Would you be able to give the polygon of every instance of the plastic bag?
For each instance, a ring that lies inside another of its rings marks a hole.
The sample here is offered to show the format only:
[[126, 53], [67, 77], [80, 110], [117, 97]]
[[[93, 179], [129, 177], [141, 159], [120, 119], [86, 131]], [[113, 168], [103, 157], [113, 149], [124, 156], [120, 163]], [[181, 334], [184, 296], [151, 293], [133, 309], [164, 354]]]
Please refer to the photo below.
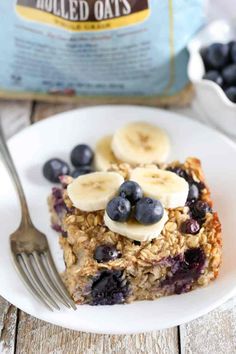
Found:
[[189, 39], [203, 23], [203, 11], [202, 0], [41, 0], [0, 0], [0, 97], [31, 98], [44, 100], [79, 101], [94, 96], [102, 102], [119, 102], [160, 104], [185, 103], [189, 98], [190, 89], [186, 72], [188, 57], [185, 47]]

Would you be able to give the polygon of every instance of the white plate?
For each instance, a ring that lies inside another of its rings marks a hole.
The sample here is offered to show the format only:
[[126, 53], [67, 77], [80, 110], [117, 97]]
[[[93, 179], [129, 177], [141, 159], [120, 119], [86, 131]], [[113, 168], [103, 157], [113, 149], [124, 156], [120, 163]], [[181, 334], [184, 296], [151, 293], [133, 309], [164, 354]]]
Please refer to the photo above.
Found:
[[60, 114], [52, 118], [36, 124], [22, 131], [10, 140], [9, 145], [24, 187], [30, 208], [33, 221], [37, 227], [47, 234], [53, 254], [59, 269], [63, 269], [62, 253], [57, 242], [57, 234], [50, 229], [46, 198], [50, 191], [51, 185], [43, 177], [41, 172], [43, 163], [49, 158], [57, 156], [68, 160], [71, 149], [77, 144], [83, 142], [88, 143], [94, 146], [96, 140], [105, 134], [113, 133], [116, 129], [128, 121], [144, 120], [157, 124], [167, 130], [171, 138], [172, 144], [172, 152], [170, 158], [183, 160], [188, 156], [198, 156], [202, 161], [204, 170], [213, 194], [215, 209], [219, 211], [220, 218], [223, 224], [224, 247], [223, 252], [224, 262], [218, 279], [209, 286], [186, 294], [168, 297], [153, 301], [138, 302], [128, 305], [123, 305], [92, 307], [86, 305], [78, 307], [77, 311], [64, 309], [60, 312], [50, 312], [32, 297], [16, 274], [10, 258], [8, 235], [15, 230], [19, 222], [19, 211], [17, 199], [3, 165], [0, 163], [0, 223], [1, 227], [0, 266], [0, 294], [13, 304], [33, 316], [54, 324], [73, 329], [91, 332], [121, 334], [143, 332], [174, 326], [191, 320], [206, 313], [221, 304], [233, 295], [236, 285], [236, 238], [235, 233], [236, 227], [235, 204], [236, 159], [236, 145], [218, 133], [200, 124], [182, 116], [165, 111], [156, 109], [130, 106], [108, 106], [82, 109]]

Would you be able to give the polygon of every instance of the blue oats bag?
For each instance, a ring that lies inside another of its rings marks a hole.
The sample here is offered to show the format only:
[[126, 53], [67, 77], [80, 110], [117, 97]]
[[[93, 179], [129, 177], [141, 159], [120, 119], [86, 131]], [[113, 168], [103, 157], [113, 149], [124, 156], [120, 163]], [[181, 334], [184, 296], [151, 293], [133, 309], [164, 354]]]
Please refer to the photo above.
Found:
[[188, 56], [185, 46], [191, 37], [203, 23], [203, 0], [41, 0], [0, 0], [0, 97], [25, 98], [32, 98], [44, 100], [78, 101], [87, 97], [94, 97], [104, 102], [129, 102], [159, 104], [177, 103], [185, 102], [189, 96], [190, 89], [186, 71]]

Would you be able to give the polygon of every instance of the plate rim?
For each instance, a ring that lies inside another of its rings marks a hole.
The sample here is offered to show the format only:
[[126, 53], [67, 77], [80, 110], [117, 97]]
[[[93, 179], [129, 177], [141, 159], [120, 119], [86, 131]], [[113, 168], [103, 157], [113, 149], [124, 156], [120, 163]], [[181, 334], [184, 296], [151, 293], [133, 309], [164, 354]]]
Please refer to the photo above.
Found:
[[61, 116], [73, 114], [73, 113], [82, 111], [91, 110], [112, 108], [117, 109], [123, 109], [130, 108], [134, 109], [147, 110], [163, 112], [167, 113], [171, 115], [183, 118], [187, 120], [193, 121], [194, 123], [203, 127], [209, 131], [213, 131], [217, 134], [223, 139], [225, 140], [236, 149], [236, 142], [230, 137], [218, 130], [216, 127], [210, 126], [201, 121], [194, 119], [183, 113], [174, 112], [169, 109], [163, 109], [158, 107], [133, 105], [129, 105], [121, 104], [122, 105], [114, 104], [109, 104], [105, 105], [89, 106], [84, 107], [80, 107], [70, 110], [54, 114], [47, 117], [43, 118], [36, 122], [25, 127], [15, 134], [8, 139], [7, 138], [7, 142], [10, 146], [13, 143], [15, 138], [17, 138], [27, 130], [35, 129], [33, 128], [42, 124], [47, 124], [47, 122], [56, 119], [60, 118]]

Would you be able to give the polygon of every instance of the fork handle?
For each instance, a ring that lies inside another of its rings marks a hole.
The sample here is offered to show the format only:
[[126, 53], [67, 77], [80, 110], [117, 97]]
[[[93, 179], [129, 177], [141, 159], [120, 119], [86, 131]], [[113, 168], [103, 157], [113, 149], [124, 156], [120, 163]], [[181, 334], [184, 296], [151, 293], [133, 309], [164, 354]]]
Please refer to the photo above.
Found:
[[19, 197], [21, 208], [21, 222], [20, 227], [23, 227], [27, 225], [32, 225], [32, 223], [29, 212], [24, 192], [19, 176], [17, 172], [6, 142], [1, 122], [0, 120], [0, 153], [4, 164], [11, 178]]

